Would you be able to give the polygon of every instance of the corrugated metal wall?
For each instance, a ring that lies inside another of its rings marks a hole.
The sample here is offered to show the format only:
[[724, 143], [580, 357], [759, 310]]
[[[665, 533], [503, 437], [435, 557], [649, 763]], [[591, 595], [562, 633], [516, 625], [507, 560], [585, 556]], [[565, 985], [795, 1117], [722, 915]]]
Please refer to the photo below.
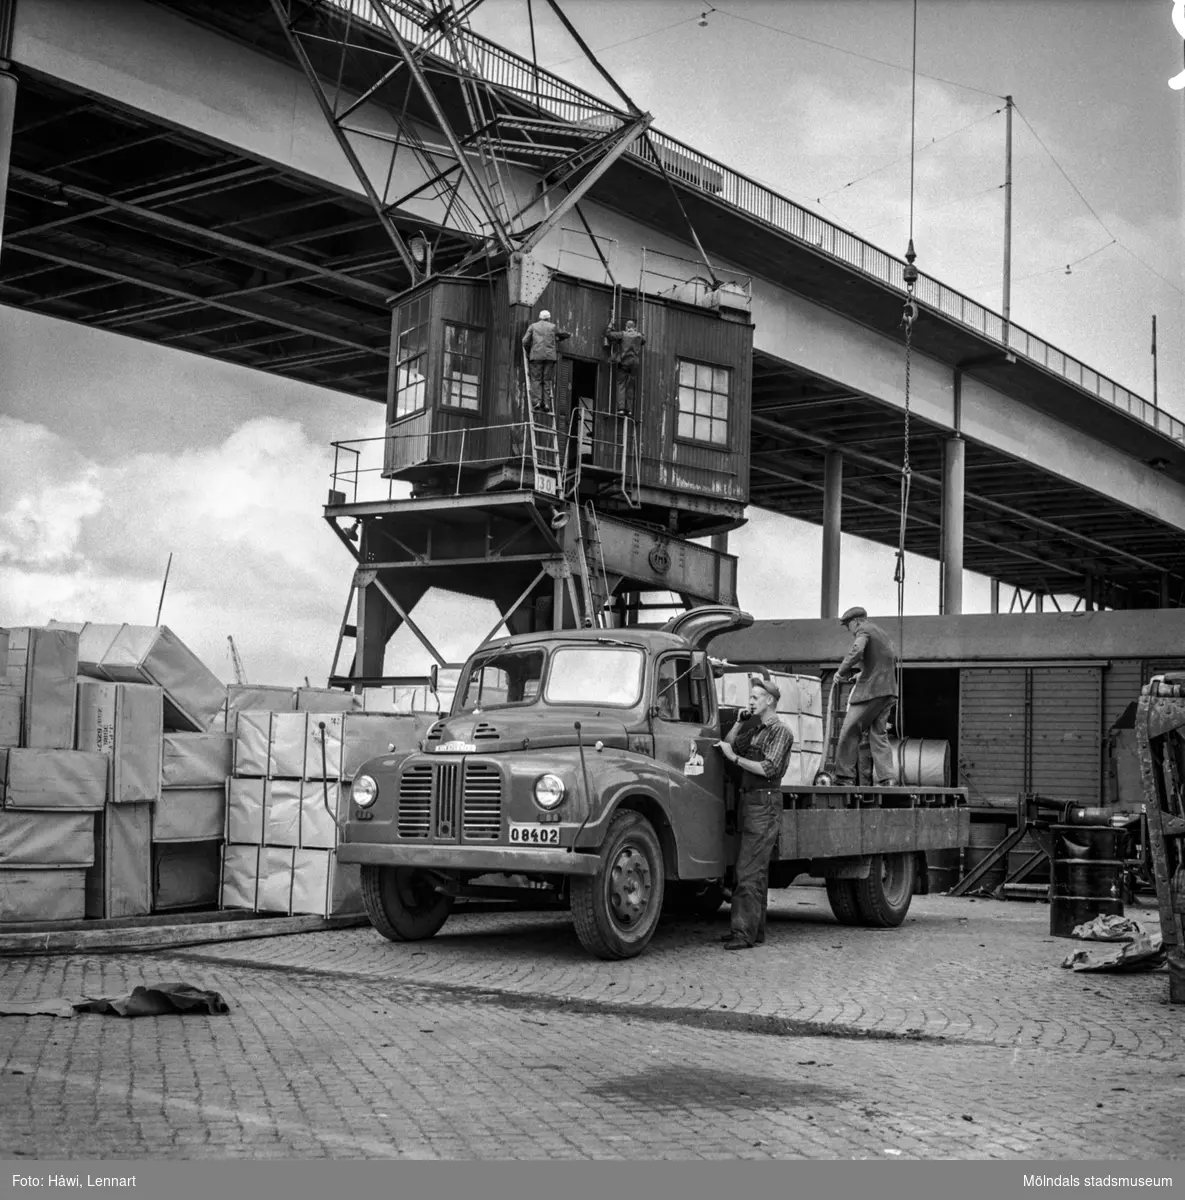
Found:
[[1102, 721], [1102, 667], [1030, 668], [1030, 700], [1028, 754], [1028, 790], [1054, 798], [1095, 803], [1101, 801]]
[[1013, 807], [1025, 784], [1026, 712], [1027, 678], [1025, 668], [963, 668], [960, 680], [960, 701], [958, 783], [967, 789], [970, 804], [991, 807]]
[[1142, 660], [1137, 659], [1113, 660], [1103, 673], [1103, 705], [1102, 730], [1104, 737], [1131, 702], [1138, 699], [1141, 685], [1144, 681]]

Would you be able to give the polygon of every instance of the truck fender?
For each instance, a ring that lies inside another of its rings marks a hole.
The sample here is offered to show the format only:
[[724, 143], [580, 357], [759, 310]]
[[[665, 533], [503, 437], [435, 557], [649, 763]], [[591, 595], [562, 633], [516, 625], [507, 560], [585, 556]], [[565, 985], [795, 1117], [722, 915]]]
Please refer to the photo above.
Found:
[[673, 826], [666, 804], [655, 787], [647, 780], [639, 780], [618, 790], [606, 805], [605, 812], [598, 826], [603, 832], [618, 811], [635, 811], [646, 817], [652, 825], [659, 839], [663, 854], [665, 872], [668, 878], [678, 878], [678, 846]]

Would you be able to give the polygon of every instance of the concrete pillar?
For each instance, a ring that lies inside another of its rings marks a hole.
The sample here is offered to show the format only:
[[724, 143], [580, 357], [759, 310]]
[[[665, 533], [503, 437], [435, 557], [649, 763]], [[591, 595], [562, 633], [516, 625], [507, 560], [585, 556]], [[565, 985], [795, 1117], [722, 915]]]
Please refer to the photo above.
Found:
[[958, 615], [962, 613], [963, 593], [964, 508], [965, 496], [965, 441], [957, 435], [946, 442], [944, 448], [943, 488], [942, 499], [942, 594], [940, 611], [946, 615]]
[[999, 613], [1000, 609], [1000, 583], [998, 579], [990, 578], [990, 612], [994, 615]]
[[1084, 611], [1093, 611], [1095, 606], [1095, 596], [1094, 577], [1092, 573], [1088, 572], [1084, 574], [1083, 586], [1084, 604]]
[[821, 593], [820, 616], [825, 619], [838, 618], [840, 581], [843, 456], [840, 451], [827, 451], [824, 462], [823, 529]]
[[[8, 64], [3, 57], [3, 51], [0, 47], [0, 250], [2, 250], [4, 222], [10, 158], [12, 145], [17, 89], [17, 78], [7, 70]], [[3, 0], [0, 0], [0, 8], [4, 7]], [[0, 24], [4, 14], [0, 11]]]

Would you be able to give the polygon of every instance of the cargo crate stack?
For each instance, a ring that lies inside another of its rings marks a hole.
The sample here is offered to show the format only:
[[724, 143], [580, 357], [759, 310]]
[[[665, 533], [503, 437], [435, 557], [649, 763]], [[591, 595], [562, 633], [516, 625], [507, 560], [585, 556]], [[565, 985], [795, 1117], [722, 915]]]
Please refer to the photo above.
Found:
[[0, 923], [80, 919], [85, 916], [88, 872], [95, 863], [96, 818], [105, 807], [109, 764], [106, 754], [75, 749], [76, 696], [79, 652], [79, 634], [66, 630], [23, 627], [0, 631], [0, 662], [5, 667], [0, 687]]
[[[783, 779], [783, 786], [811, 785], [823, 765], [823, 710], [821, 682], [818, 677], [777, 672], [771, 672], [781, 694], [776, 710], [778, 716], [794, 734], [794, 745]], [[733, 707], [743, 711], [748, 708], [750, 687], [749, 676], [739, 671], [730, 671], [716, 680], [719, 705]]]
[[[227, 787], [226, 842], [223, 859], [221, 906], [260, 912], [327, 916], [361, 910], [358, 868], [336, 863], [339, 823], [348, 811], [350, 784], [359, 767], [370, 757], [415, 750], [434, 718], [428, 715], [345, 711], [309, 711], [298, 708], [290, 711], [235, 711], [234, 773]], [[315, 689], [301, 689], [293, 697], [294, 706], [326, 698]], [[336, 693], [335, 703], [354, 703], [348, 693]]]

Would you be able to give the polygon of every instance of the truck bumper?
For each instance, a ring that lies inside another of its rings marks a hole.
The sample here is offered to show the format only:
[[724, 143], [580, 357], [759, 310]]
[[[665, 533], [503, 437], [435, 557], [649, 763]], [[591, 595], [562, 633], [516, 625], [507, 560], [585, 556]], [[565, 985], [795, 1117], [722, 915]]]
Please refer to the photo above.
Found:
[[416, 846], [361, 843], [342, 843], [336, 851], [338, 862], [369, 865], [422, 867], [438, 869], [476, 870], [485, 873], [550, 873], [570, 875], [594, 875], [600, 862], [598, 855], [573, 852], [565, 849], [520, 849], [496, 847], [465, 847], [453, 845]]

